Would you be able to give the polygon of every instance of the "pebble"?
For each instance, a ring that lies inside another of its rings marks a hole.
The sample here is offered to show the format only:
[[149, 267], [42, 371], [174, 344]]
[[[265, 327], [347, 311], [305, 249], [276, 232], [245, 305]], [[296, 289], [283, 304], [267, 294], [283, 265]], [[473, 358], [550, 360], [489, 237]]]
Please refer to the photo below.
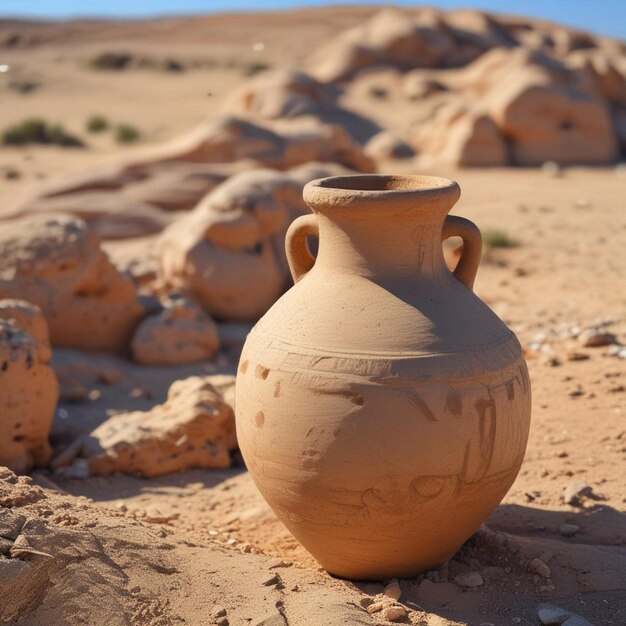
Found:
[[593, 493], [591, 488], [588, 484], [578, 481], [573, 481], [566, 486], [563, 495], [563, 502], [572, 506], [581, 506], [581, 501], [585, 496], [589, 496]]
[[224, 607], [218, 606], [217, 608], [216, 606], [212, 612], [212, 616], [213, 618], [217, 618], [226, 616], [227, 611]]
[[578, 336], [579, 341], [583, 347], [601, 347], [610, 345], [615, 343], [616, 339], [613, 334], [594, 329], [587, 329]]
[[551, 177], [556, 178], [562, 176], [562, 170], [558, 163], [554, 161], [547, 161], [542, 164], [541, 169], [543, 173]]
[[537, 610], [537, 616], [541, 624], [545, 626], [560, 625], [571, 616], [570, 612], [553, 605], [544, 603], [538, 605]]
[[534, 558], [529, 562], [528, 566], [528, 570], [544, 578], [550, 578], [551, 574], [551, 570], [544, 561], [539, 558]]
[[581, 361], [590, 359], [590, 355], [581, 352], [575, 351], [571, 351], [567, 353], [566, 357], [568, 361]]
[[575, 524], [568, 523], [560, 524], [559, 530], [560, 534], [566, 537], [572, 537], [577, 534], [579, 530], [579, 526]]
[[407, 615], [407, 612], [405, 608], [401, 606], [390, 606], [385, 608], [383, 612], [383, 617], [387, 620], [392, 622], [396, 622], [405, 619]]
[[370, 614], [376, 613], [382, 611], [385, 605], [381, 602], [374, 602], [367, 607], [367, 612]]
[[593, 626], [593, 624], [584, 618], [576, 614], [572, 614], [566, 621], [562, 623], [562, 626]]
[[461, 574], [457, 575], [454, 579], [457, 584], [463, 587], [471, 588], [480, 586], [484, 584], [483, 578], [479, 573], [474, 571], [466, 574]]
[[384, 595], [393, 600], [394, 601], [398, 601], [401, 596], [401, 590], [400, 585], [398, 579], [392, 579], [387, 585], [383, 591]]

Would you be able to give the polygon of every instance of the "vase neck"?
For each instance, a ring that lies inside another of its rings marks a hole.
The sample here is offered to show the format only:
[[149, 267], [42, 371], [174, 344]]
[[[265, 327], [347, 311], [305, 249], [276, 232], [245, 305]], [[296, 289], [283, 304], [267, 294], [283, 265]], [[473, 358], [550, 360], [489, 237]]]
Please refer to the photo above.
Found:
[[319, 249], [316, 264], [319, 268], [335, 272], [350, 273], [370, 277], [378, 276], [387, 278], [411, 276], [425, 278], [439, 276], [446, 271], [441, 242], [441, 237], [444, 215], [418, 218], [413, 211], [405, 214], [393, 214], [385, 213], [378, 216], [367, 215], [347, 217], [343, 215], [330, 217], [318, 213], [319, 233]]

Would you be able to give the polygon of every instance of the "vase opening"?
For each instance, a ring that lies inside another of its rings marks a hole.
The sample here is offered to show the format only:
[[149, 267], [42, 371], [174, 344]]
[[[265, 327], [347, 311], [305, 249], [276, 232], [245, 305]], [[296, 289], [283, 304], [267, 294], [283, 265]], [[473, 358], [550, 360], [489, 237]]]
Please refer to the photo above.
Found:
[[305, 186], [303, 195], [306, 202], [314, 211], [323, 213], [342, 208], [374, 206], [378, 209], [404, 210], [409, 205], [432, 209], [436, 207], [446, 213], [460, 197], [460, 189], [457, 183], [448, 179], [434, 176], [416, 175], [389, 176], [383, 175], [355, 175], [330, 177], [311, 181]]

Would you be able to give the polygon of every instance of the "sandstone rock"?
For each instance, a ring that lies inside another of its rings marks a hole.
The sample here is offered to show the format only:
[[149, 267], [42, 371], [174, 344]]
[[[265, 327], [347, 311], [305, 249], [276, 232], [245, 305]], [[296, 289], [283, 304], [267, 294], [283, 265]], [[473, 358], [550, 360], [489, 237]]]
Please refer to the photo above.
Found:
[[[18, 473], [28, 472], [34, 465], [43, 466], [50, 460], [51, 454], [48, 438], [59, 394], [57, 381], [49, 362], [51, 356], [45, 321], [35, 307], [28, 307], [27, 303], [5, 300], [0, 302], [0, 464]], [[29, 327], [33, 334], [28, 334]]]
[[305, 125], [292, 123], [287, 126], [269, 126], [231, 116], [225, 116], [207, 120], [189, 134], [143, 156], [137, 165], [164, 163], [180, 161], [190, 163], [231, 163], [243, 160], [250, 160], [260, 165], [278, 169], [286, 169], [311, 161], [337, 162], [360, 171], [374, 171], [373, 164], [340, 126], [322, 124], [315, 119]]
[[584, 499], [588, 498], [593, 496], [593, 490], [588, 484], [578, 481], [573, 481], [566, 486], [563, 493], [563, 502], [572, 506], [581, 506]]
[[567, 64], [575, 69], [585, 71], [590, 77], [598, 93], [609, 102], [617, 106], [626, 107], [626, 75], [619, 70], [608, 55], [602, 51], [595, 49], [589, 49], [578, 51], [567, 56]]
[[173, 365], [211, 359], [219, 349], [219, 338], [217, 328], [212, 319], [194, 302], [186, 298], [172, 296], [165, 301], [162, 312], [144, 319], [137, 328], [133, 337], [131, 346], [133, 358], [137, 363], [153, 365]]
[[426, 76], [422, 70], [414, 70], [406, 74], [402, 81], [402, 92], [404, 96], [410, 100], [419, 100], [440, 92], [447, 91], [447, 86], [442, 82], [436, 79]]
[[408, 158], [414, 156], [415, 153], [412, 147], [400, 138], [389, 131], [381, 131], [370, 139], [364, 147], [365, 154], [377, 161], [382, 160]]
[[383, 611], [383, 617], [387, 620], [393, 622], [397, 622], [405, 619], [407, 615], [407, 612], [405, 608], [401, 606], [392, 606], [386, 607]]
[[85, 221], [101, 240], [122, 239], [143, 236], [159, 232], [171, 221], [168, 215], [154, 205], [129, 199], [115, 191], [92, 191], [88, 192], [76, 192], [65, 195], [56, 195], [52, 197], [41, 197], [23, 205], [11, 214], [12, 218], [26, 217], [41, 214], [68, 214]]
[[485, 96], [485, 101], [487, 112], [509, 144], [513, 165], [540, 165], [549, 159], [561, 164], [572, 163], [602, 164], [614, 161], [617, 155], [617, 144], [608, 108], [603, 100], [597, 96], [580, 75], [547, 56], [522, 50], [506, 51], [498, 50], [485, 55], [488, 59], [481, 58], [477, 63], [484, 64], [493, 59], [501, 61], [499, 71], [491, 71], [485, 80], [491, 79], [493, 86]]
[[132, 332], [144, 313], [137, 299], [134, 285], [114, 268], [100, 248], [98, 239], [81, 220], [62, 215], [38, 217], [4, 223], [0, 233], [0, 298], [14, 298], [26, 300], [40, 307], [49, 325], [51, 344], [97, 350], [122, 351], [127, 350]]
[[487, 115], [458, 104], [451, 103], [440, 108], [431, 122], [420, 127], [415, 134], [414, 143], [420, 153], [425, 153], [441, 162], [462, 166], [503, 166], [508, 164], [508, 154], [506, 145], [497, 127]]
[[247, 116], [269, 120], [300, 118], [304, 116], [315, 118], [325, 124], [339, 126], [351, 136], [359, 141], [364, 141], [380, 130], [379, 126], [371, 120], [346, 109], [338, 104], [338, 99], [341, 92], [337, 87], [322, 83], [304, 72], [286, 68], [264, 73], [259, 77], [253, 79], [235, 94], [231, 101], [227, 102], [226, 109], [229, 113], [235, 112]]
[[62, 472], [68, 464], [86, 459], [91, 474], [108, 474], [122, 472], [148, 477], [158, 476], [188, 468], [225, 468], [230, 466], [229, 451], [237, 446], [233, 410], [223, 396], [234, 384], [234, 376], [196, 377], [174, 382], [170, 387], [166, 402], [145, 412], [134, 412], [118, 414], [108, 419], [86, 436], [78, 440], [53, 461], [53, 466]]
[[455, 49], [454, 35], [436, 12], [423, 10], [417, 17], [396, 9], [385, 9], [363, 24], [344, 32], [312, 55], [310, 65], [315, 76], [325, 82], [345, 81], [354, 77], [359, 71], [376, 66], [391, 66], [405, 71], [419, 67], [441, 67], [447, 65]]
[[539, 558], [534, 558], [529, 562], [528, 566], [528, 570], [544, 578], [550, 578], [551, 574], [551, 570], [545, 562]]
[[383, 594], [394, 601], [398, 601], [401, 596], [401, 590], [400, 585], [398, 579], [392, 579], [387, 585], [384, 590]]
[[261, 316], [280, 294], [287, 281], [287, 267], [283, 249], [284, 236], [288, 224], [298, 212], [304, 211], [300, 187], [287, 174], [268, 170], [254, 170], [233, 176], [207, 196], [190, 215], [176, 222], [163, 233], [160, 244], [162, 274], [164, 279], [176, 288], [189, 291], [207, 312], [218, 319], [238, 321], [253, 320]]

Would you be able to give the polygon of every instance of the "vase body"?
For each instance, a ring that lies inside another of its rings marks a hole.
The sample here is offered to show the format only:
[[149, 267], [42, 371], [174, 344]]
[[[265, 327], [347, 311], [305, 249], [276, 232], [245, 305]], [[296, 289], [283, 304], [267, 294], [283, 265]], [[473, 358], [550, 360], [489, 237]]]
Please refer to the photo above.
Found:
[[530, 418], [530, 385], [519, 341], [500, 319], [444, 263], [441, 240], [446, 234], [447, 214], [460, 195], [456, 183], [430, 177], [357, 176], [326, 179], [308, 184], [304, 192], [319, 239], [319, 252], [309, 271], [297, 270], [297, 283], [277, 301], [250, 333], [241, 355], [236, 384], [237, 433], [242, 454], [259, 490], [288, 529], [330, 573], [350, 579], [382, 579], [411, 576], [445, 562], [484, 521], [505, 495], [518, 473], [526, 447]]

